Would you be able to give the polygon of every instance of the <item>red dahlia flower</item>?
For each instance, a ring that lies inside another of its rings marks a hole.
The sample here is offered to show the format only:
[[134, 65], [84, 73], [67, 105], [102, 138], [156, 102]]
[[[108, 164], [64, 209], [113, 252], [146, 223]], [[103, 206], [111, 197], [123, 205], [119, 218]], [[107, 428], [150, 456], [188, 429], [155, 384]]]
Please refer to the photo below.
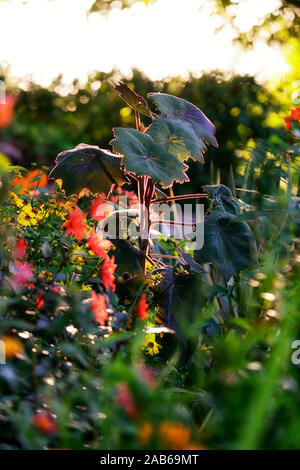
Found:
[[88, 243], [89, 248], [93, 251], [93, 253], [99, 256], [100, 257], [105, 258], [106, 254], [105, 251], [110, 249], [112, 245], [112, 243], [107, 239], [103, 239], [103, 236], [101, 232], [96, 232], [95, 228], [91, 231]]
[[74, 210], [69, 209], [68, 215], [68, 219], [63, 225], [65, 229], [66, 227], [66, 234], [69, 235], [71, 234], [75, 236], [78, 241], [79, 241], [83, 238], [87, 238], [88, 235], [87, 230], [87, 224], [82, 221], [86, 218], [86, 213], [82, 212], [77, 205]]
[[115, 261], [115, 257], [109, 258], [106, 254], [104, 261], [101, 271], [101, 279], [105, 287], [106, 291], [108, 291], [109, 287], [114, 291], [115, 291], [115, 279], [114, 272], [117, 266], [118, 265], [113, 262]]
[[147, 320], [149, 316], [148, 313], [148, 305], [146, 302], [146, 294], [143, 294], [140, 298], [138, 302], [137, 309], [137, 316], [142, 320]]
[[92, 297], [90, 306], [93, 313], [95, 317], [95, 319], [100, 325], [104, 326], [105, 323], [108, 319], [108, 314], [106, 310], [106, 303], [105, 296], [103, 295], [97, 295], [95, 291], [92, 291]]

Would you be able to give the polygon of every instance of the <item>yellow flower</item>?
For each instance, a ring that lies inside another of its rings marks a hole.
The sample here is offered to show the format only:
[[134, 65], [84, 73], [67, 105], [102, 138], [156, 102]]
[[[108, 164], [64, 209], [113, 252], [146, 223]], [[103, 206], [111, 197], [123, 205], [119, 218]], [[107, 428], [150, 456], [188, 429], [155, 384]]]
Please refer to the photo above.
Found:
[[51, 272], [48, 270], [42, 270], [44, 271], [40, 271], [42, 272], [40, 273], [42, 277], [44, 277], [47, 281], [51, 281], [53, 280], [53, 276]]
[[155, 340], [155, 334], [152, 333], [147, 335], [146, 336], [142, 347], [146, 354], [148, 354], [152, 356], [158, 354], [161, 347]]
[[30, 206], [29, 202], [18, 197], [14, 192], [10, 192], [9, 195], [9, 196], [13, 201], [18, 208], [23, 208], [23, 207], [28, 205]]
[[40, 222], [46, 218], [50, 217], [49, 216], [49, 212], [45, 209], [44, 205], [42, 205], [41, 209], [33, 208], [32, 211], [35, 215], [36, 217], [38, 222]]
[[63, 183], [62, 179], [57, 179], [56, 182], [57, 187], [60, 191], [62, 189], [62, 185]]
[[22, 208], [19, 214], [17, 221], [20, 225], [27, 227], [29, 226], [36, 225], [38, 222], [37, 216], [34, 212], [31, 205], [29, 204], [28, 204]]
[[84, 264], [84, 260], [85, 261], [83, 257], [81, 256], [79, 256], [75, 254], [73, 254], [72, 257], [72, 262], [76, 264], [80, 265]]

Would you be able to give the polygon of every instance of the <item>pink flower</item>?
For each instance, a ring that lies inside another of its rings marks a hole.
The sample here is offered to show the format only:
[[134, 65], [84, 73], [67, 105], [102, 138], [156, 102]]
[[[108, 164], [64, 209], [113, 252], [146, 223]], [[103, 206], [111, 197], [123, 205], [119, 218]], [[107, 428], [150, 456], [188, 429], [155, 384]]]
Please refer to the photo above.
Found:
[[90, 214], [91, 218], [95, 219], [100, 222], [101, 221], [105, 219], [113, 209], [114, 209], [112, 205], [107, 203], [104, 203], [105, 198], [105, 194], [103, 192], [98, 198], [92, 201], [90, 208]]
[[14, 264], [11, 266], [11, 271], [13, 275], [12, 280], [13, 285], [18, 288], [22, 287], [30, 282], [33, 278], [33, 272], [31, 267], [28, 262], [27, 264], [26, 262], [23, 263], [17, 260], [16, 260]]
[[124, 382], [120, 382], [116, 385], [117, 393], [116, 398], [116, 402], [125, 412], [131, 419], [136, 419], [138, 416], [138, 410], [134, 401], [134, 399], [129, 388], [128, 384]]

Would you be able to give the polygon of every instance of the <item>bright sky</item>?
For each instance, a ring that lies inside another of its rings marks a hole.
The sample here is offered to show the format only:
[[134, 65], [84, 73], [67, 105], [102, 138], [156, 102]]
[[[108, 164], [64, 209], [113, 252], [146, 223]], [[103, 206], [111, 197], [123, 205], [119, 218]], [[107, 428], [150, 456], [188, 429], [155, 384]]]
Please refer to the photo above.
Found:
[[[61, 72], [67, 83], [76, 77], [84, 81], [89, 70], [110, 71], [114, 66], [127, 74], [133, 66], [144, 71], [150, 78], [155, 79], [173, 75], [185, 75], [190, 71], [199, 74], [204, 71], [219, 69], [243, 73], [257, 74], [259, 80], [269, 79], [288, 72], [288, 67], [279, 48], [261, 43], [257, 44], [254, 51], [246, 52], [231, 44], [234, 33], [229, 25], [217, 34], [215, 30], [221, 23], [220, 17], [211, 14], [212, 0], [160, 0], [147, 7], [139, 1], [127, 10], [114, 9], [107, 19], [98, 14], [85, 15], [93, 0], [31, 0], [26, 4], [20, 0], [0, 1], [0, 62], [7, 61], [11, 66], [11, 73], [16, 76], [31, 75], [34, 80], [46, 86]], [[244, 0], [238, 15], [238, 26], [245, 30], [251, 27], [258, 19], [278, 5], [279, 0]]]

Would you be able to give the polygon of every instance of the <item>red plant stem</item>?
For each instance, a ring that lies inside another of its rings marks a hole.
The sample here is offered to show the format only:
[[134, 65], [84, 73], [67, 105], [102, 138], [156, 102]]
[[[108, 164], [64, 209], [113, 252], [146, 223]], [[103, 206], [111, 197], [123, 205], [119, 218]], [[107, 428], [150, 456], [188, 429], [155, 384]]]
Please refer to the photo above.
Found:
[[150, 210], [151, 200], [155, 191], [155, 185], [152, 179], [148, 176], [144, 176], [138, 178], [138, 192], [140, 207], [140, 234], [139, 247], [143, 254], [142, 266], [145, 273], [145, 262], [148, 255], [149, 249], [150, 227], [151, 223], [150, 216]]
[[163, 198], [155, 199], [151, 201], [151, 204], [155, 204], [163, 202], [167, 202], [177, 200], [193, 199], [202, 198], [207, 198], [208, 196], [207, 194], [203, 193], [200, 193], [196, 194], [192, 194], [184, 195], [172, 196]]
[[181, 226], [194, 227], [195, 225], [195, 223], [182, 222], [178, 221], [166, 220], [161, 220], [159, 221], [154, 221], [153, 220], [152, 225], [162, 224], [175, 225]]
[[152, 256], [155, 257], [159, 257], [171, 259], [182, 259], [178, 256], [172, 255], [158, 254], [154, 254], [153, 252]]

